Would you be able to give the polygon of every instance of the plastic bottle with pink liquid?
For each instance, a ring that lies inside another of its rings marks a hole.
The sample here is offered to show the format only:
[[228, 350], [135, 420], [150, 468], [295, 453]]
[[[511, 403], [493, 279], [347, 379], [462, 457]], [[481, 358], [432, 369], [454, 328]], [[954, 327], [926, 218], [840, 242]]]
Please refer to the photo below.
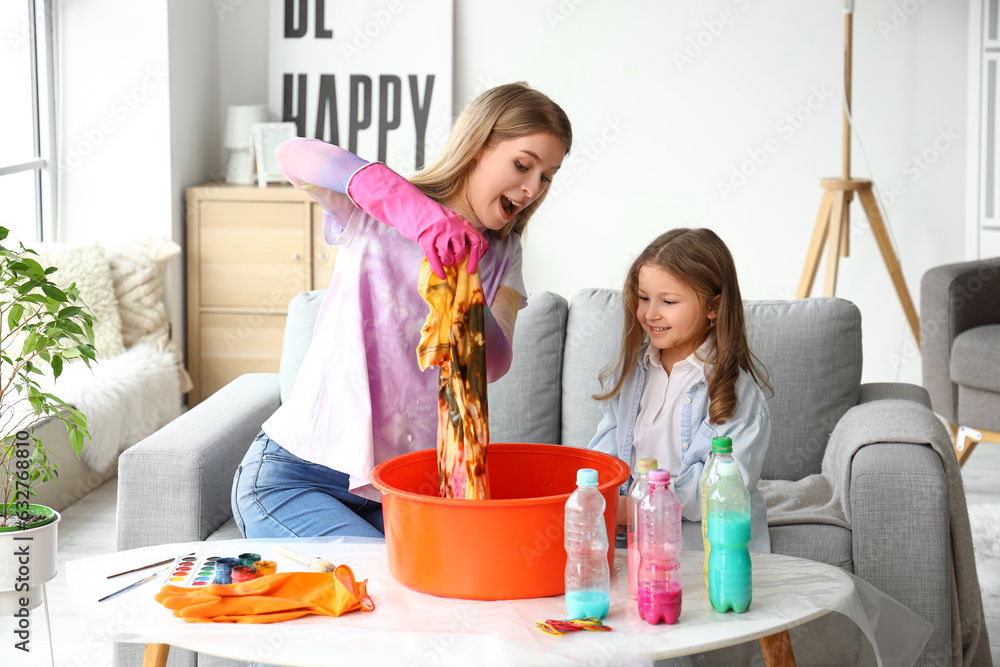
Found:
[[629, 489], [627, 497], [627, 538], [628, 572], [629, 589], [632, 599], [638, 599], [638, 573], [640, 561], [638, 538], [639, 508], [642, 501], [649, 491], [648, 474], [650, 470], [657, 468], [657, 458], [639, 458], [636, 464], [635, 478]]
[[678, 557], [681, 549], [681, 510], [680, 503], [669, 487], [670, 472], [662, 469], [654, 469], [649, 472], [649, 493], [640, 504], [638, 537], [641, 560], [638, 581], [638, 609], [641, 618], [652, 624], [664, 623], [673, 624], [678, 620], [681, 611], [682, 595], [681, 575]]

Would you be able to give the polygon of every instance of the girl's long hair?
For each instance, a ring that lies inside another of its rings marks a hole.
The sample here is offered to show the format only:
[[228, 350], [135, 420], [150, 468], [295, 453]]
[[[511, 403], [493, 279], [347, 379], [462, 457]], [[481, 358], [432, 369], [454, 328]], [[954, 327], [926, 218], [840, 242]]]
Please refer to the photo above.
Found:
[[605, 400], [618, 394], [639, 360], [640, 349], [646, 340], [646, 334], [636, 317], [638, 301], [638, 275], [641, 267], [648, 266], [666, 271], [692, 289], [702, 301], [702, 309], [707, 310], [714, 299], [718, 299], [715, 331], [716, 341], [707, 361], [710, 422], [720, 424], [735, 415], [736, 395], [735, 385], [741, 370], [747, 371], [760, 386], [770, 388], [765, 368], [750, 350], [747, 340], [744, 311], [734, 263], [730, 251], [721, 239], [710, 229], [679, 228], [662, 234], [643, 250], [630, 267], [622, 291], [624, 314], [623, 335], [618, 357], [600, 373], [602, 389], [610, 378], [617, 378], [610, 390], [593, 397], [598, 400]]
[[[466, 107], [455, 122], [442, 154], [409, 180], [431, 198], [443, 203], [456, 200], [462, 193], [480, 150], [494, 146], [499, 142], [537, 133], [548, 133], [563, 143], [568, 154], [572, 144], [572, 132], [570, 122], [563, 109], [545, 95], [521, 82], [497, 86], [481, 94]], [[514, 217], [497, 235], [502, 239], [512, 231], [523, 233], [528, 221], [548, 194], [548, 187], [536, 200], [516, 213]]]

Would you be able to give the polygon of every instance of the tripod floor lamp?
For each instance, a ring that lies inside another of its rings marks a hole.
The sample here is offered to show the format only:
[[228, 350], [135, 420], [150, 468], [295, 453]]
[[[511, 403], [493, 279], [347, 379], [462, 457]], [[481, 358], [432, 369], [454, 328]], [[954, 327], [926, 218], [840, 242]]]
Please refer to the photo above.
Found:
[[901, 266], [894, 252], [889, 234], [872, 190], [872, 181], [850, 177], [851, 145], [851, 118], [850, 120], [853, 11], [853, 0], [845, 0], [844, 28], [845, 48], [845, 100], [843, 116], [842, 165], [842, 178], [822, 178], [820, 182], [824, 191], [797, 292], [796, 299], [810, 296], [825, 245], [827, 249], [823, 295], [833, 296], [836, 285], [839, 257], [848, 257], [850, 232], [849, 205], [855, 194], [857, 194], [893, 283], [916, 343], [920, 345], [918, 317], [902, 274]]

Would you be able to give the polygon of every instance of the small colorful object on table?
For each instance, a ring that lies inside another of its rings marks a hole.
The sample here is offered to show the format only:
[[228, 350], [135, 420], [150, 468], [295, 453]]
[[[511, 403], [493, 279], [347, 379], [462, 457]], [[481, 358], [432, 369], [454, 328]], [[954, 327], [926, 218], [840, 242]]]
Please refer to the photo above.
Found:
[[252, 580], [256, 578], [256, 571], [254, 566], [246, 566], [242, 565], [233, 568], [231, 575], [232, 583], [235, 584], [241, 583]]
[[233, 568], [239, 566], [239, 559], [228, 557], [226, 558], [219, 558], [216, 562], [216, 568], [215, 583], [224, 585], [233, 583], [231, 577]]
[[180, 558], [174, 566], [167, 580], [168, 584], [184, 587], [198, 587], [210, 585], [215, 580], [218, 557], [212, 556], [201, 559], [192, 555]]
[[267, 576], [275, 573], [277, 566], [275, 561], [267, 560], [260, 560], [255, 564], [256, 574], [257, 577]]
[[613, 630], [610, 626], [604, 625], [600, 619], [593, 617], [584, 617], [586, 618], [562, 620], [550, 619], [543, 621], [536, 621], [536, 629], [541, 632], [555, 636], [562, 636], [573, 632], [582, 631], [600, 631], [604, 632]]

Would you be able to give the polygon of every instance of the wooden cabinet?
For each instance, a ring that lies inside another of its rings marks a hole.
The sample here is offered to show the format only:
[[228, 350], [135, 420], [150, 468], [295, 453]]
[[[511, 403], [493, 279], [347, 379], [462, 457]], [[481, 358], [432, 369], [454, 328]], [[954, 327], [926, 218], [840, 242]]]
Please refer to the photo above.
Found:
[[241, 374], [251, 372], [278, 372], [288, 302], [301, 291], [328, 287], [336, 251], [325, 242], [322, 231], [323, 209], [308, 195], [287, 185], [262, 188], [213, 184], [187, 188], [187, 363], [195, 385], [188, 398], [192, 407]]

